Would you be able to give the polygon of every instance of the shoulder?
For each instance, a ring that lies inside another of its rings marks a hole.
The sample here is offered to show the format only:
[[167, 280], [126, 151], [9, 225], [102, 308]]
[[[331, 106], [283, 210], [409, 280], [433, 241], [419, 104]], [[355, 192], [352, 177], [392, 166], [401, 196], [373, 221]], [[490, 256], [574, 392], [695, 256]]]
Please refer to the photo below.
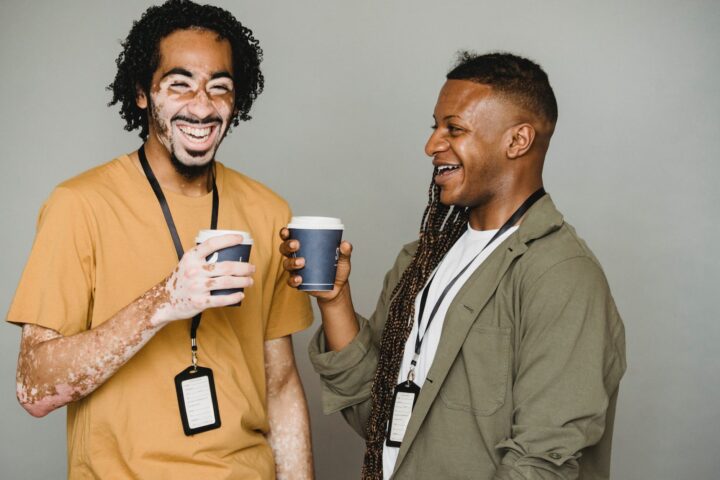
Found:
[[123, 164], [123, 157], [119, 157], [108, 162], [90, 169], [62, 182], [55, 187], [43, 205], [42, 212], [52, 209], [59, 210], [71, 209], [76, 214], [78, 209], [88, 212], [92, 210], [92, 205], [96, 204], [99, 198], [107, 198], [109, 189], [118, 190], [117, 183], [122, 176], [127, 175], [126, 168]]
[[576, 290], [581, 284], [591, 288], [600, 288], [604, 290], [608, 288], [606, 277], [598, 260], [585, 241], [581, 238], [570, 224], [564, 221], [560, 228], [541, 238], [535, 240], [528, 245], [528, 249], [519, 260], [514, 273], [519, 274], [525, 287], [532, 287], [540, 282], [544, 283], [550, 280], [558, 289], [563, 285]]
[[113, 196], [119, 195], [123, 196], [134, 194], [130, 189], [138, 189], [136, 179], [132, 175], [132, 165], [128, 155], [123, 155], [79, 174], [57, 185], [53, 193], [48, 201], [50, 202], [57, 198], [65, 199], [70, 198], [75, 198], [77, 202], [85, 203], [89, 206], [97, 205]]
[[261, 207], [265, 214], [277, 214], [281, 216], [286, 220], [290, 212], [289, 206], [286, 200], [267, 186], [260, 182], [252, 178], [226, 166], [219, 162], [217, 167], [223, 169], [223, 194], [235, 201], [243, 202], [247, 206], [255, 205]]

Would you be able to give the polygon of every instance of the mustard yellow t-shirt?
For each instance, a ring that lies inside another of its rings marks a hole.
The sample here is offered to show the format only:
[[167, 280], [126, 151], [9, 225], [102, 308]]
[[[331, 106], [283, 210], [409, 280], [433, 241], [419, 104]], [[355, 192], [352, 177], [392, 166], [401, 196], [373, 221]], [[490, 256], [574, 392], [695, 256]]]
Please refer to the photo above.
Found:
[[[278, 249], [280, 228], [288, 223], [291, 214], [286, 202], [263, 185], [217, 163], [217, 185], [220, 199], [218, 228], [249, 231], [254, 239], [250, 260], [257, 267], [252, 288], [248, 288], [241, 306], [205, 310], [198, 333], [200, 365], [213, 369], [222, 427], [192, 436], [183, 433], [173, 378], [190, 364], [189, 320], [173, 322], [155, 335], [148, 344], [103, 385], [86, 398], [68, 405], [68, 466], [71, 479], [274, 479], [274, 460], [264, 435], [268, 429], [263, 342], [305, 329], [313, 320], [307, 296], [287, 286]], [[59, 185], [41, 209], [35, 242], [8, 315], [9, 322], [37, 324], [68, 336], [98, 326], [171, 273], [178, 261], [162, 212], [145, 176], [127, 154]], [[212, 194], [195, 198], [164, 191], [185, 250], [191, 249], [198, 230], [209, 228], [212, 202]]]

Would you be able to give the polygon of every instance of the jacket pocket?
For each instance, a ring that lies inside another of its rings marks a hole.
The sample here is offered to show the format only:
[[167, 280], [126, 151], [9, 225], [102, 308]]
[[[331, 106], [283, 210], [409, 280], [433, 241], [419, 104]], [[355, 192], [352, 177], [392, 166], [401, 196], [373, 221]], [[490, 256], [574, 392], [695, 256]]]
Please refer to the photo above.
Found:
[[505, 403], [509, 378], [511, 335], [511, 328], [476, 327], [471, 329], [440, 391], [440, 395], [447, 408], [467, 411], [479, 416], [490, 416]]

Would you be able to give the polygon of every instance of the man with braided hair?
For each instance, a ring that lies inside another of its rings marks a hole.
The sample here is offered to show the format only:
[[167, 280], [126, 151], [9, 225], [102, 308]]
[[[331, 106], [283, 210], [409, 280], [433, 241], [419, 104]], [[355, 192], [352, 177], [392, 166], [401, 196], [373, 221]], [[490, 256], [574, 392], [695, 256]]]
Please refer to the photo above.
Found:
[[[293, 356], [291, 336], [313, 321], [308, 298], [287, 285], [276, 231], [291, 218], [287, 203], [261, 184], [215, 161], [215, 154], [230, 126], [249, 119], [249, 110], [265, 83], [259, 66], [263, 55], [253, 34], [224, 9], [183, 0], [172, 0], [147, 10], [133, 26], [117, 59], [117, 76], [109, 88], [129, 131], [139, 129], [143, 146], [59, 185], [42, 208], [34, 246], [7, 318], [23, 327], [17, 374], [17, 396], [24, 409], [38, 418], [67, 404], [68, 446], [68, 476], [73, 479], [232, 479], [313, 478], [313, 468], [306, 402]], [[213, 237], [196, 245], [196, 233], [209, 227], [250, 233], [254, 241], [249, 260], [213, 262], [212, 252], [244, 242], [243, 235], [233, 234]], [[213, 295], [216, 290], [229, 290], [236, 293]]]
[[[439, 479], [464, 478], [504, 480], [539, 479], [605, 479], [609, 477], [611, 437], [619, 382], [625, 370], [624, 330], [599, 262], [559, 212], [543, 189], [542, 168], [557, 117], [557, 103], [544, 70], [529, 60], [505, 52], [477, 56], [465, 52], [441, 89], [434, 113], [435, 128], [424, 149], [434, 165], [429, 202], [422, 219], [419, 239], [403, 248], [385, 280], [375, 313], [367, 320], [354, 312], [349, 284], [351, 244], [343, 242], [333, 291], [315, 293], [322, 316], [322, 327], [310, 344], [310, 357], [323, 382], [324, 412], [341, 411], [348, 423], [367, 440], [362, 479]], [[305, 263], [303, 258], [290, 258], [300, 245], [281, 231], [285, 268], [292, 273]], [[293, 273], [289, 285], [298, 286], [303, 278]]]

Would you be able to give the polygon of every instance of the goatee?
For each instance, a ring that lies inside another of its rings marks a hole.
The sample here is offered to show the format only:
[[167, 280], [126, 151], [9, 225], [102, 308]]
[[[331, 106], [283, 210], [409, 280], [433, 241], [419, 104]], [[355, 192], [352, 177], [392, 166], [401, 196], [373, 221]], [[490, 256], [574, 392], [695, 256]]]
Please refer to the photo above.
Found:
[[172, 153], [170, 157], [173, 166], [177, 173], [183, 176], [186, 180], [191, 181], [196, 179], [204, 175], [211, 170], [214, 164], [214, 159], [202, 165], [187, 165], [183, 163]]

